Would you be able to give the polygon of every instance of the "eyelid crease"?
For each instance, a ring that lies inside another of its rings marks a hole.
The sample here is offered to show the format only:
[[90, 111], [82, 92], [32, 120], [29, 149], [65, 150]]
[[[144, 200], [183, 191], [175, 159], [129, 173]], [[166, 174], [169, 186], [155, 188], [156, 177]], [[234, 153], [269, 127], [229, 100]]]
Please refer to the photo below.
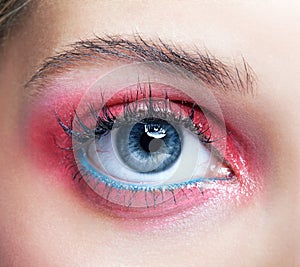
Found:
[[189, 52], [174, 44], [170, 45], [158, 38], [157, 41], [143, 39], [138, 33], [128, 38], [117, 35], [105, 35], [104, 37], [96, 36], [92, 39], [82, 40], [69, 45], [70, 48], [64, 51], [46, 59], [40, 68], [26, 84], [25, 89], [31, 85], [43, 80], [54, 73], [68, 71], [84, 63], [91, 63], [117, 60], [131, 63], [136, 62], [156, 62], [169, 63], [183, 68], [197, 76], [203, 83], [210, 87], [218, 87], [225, 91], [231, 91], [238, 92], [242, 95], [254, 95], [256, 86], [256, 74], [243, 57], [241, 67], [225, 64], [206, 50], [203, 54], [196, 47], [193, 51]]

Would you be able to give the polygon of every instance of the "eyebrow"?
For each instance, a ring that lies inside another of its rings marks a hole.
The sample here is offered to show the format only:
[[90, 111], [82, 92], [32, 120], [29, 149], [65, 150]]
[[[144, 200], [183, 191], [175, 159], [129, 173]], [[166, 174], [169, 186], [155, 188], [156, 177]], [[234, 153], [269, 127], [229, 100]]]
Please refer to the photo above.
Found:
[[241, 64], [226, 64], [206, 50], [202, 52], [197, 48], [185, 50], [178, 45], [166, 43], [159, 38], [156, 41], [145, 39], [138, 34], [127, 38], [117, 35], [107, 35], [103, 37], [96, 36], [92, 39], [78, 41], [69, 45], [67, 49], [51, 57], [46, 58], [40, 68], [32, 77], [25, 87], [44, 79], [54, 73], [61, 73], [65, 71], [79, 66], [84, 63], [90, 63], [110, 61], [139, 62], [157, 62], [173, 64], [186, 70], [192, 73], [208, 86], [221, 88], [225, 90], [237, 91], [243, 95], [248, 94], [253, 95], [256, 85], [256, 75], [252, 69], [243, 57]]

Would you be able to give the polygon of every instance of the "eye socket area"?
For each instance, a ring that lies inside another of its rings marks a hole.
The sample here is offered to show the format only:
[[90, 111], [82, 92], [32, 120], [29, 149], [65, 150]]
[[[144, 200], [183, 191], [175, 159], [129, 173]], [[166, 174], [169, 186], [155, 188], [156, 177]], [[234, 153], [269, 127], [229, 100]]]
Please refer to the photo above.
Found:
[[[194, 98], [204, 112], [194, 112], [193, 121], [200, 122], [210, 118], [210, 125], [209, 129], [204, 125], [206, 136], [212, 142], [209, 146], [215, 150], [213, 153], [217, 158], [211, 162], [217, 162], [219, 167], [219, 178], [228, 174], [228, 167], [233, 175], [231, 180], [211, 179], [207, 181], [191, 179], [189, 184], [183, 181], [177, 182], [178, 187], [170, 186], [171, 179], [168, 184], [169, 188], [138, 187], [129, 183], [123, 183], [121, 188], [116, 187], [121, 183], [113, 184], [113, 177], [109, 180], [102, 182], [105, 177], [99, 175], [100, 170], [92, 170], [83, 166], [84, 161], [80, 157], [79, 148], [89, 144], [87, 140], [91, 133], [95, 138], [95, 125], [94, 115], [91, 111], [91, 104], [95, 105], [96, 116], [101, 113], [98, 105], [101, 101], [102, 94], [99, 89], [105, 88], [105, 83], [97, 84], [89, 95], [93, 102], [86, 101], [82, 102], [87, 89], [83, 87], [78, 96], [70, 93], [72, 86], [76, 86], [77, 82], [72, 83], [68, 89], [61, 92], [48, 90], [49, 96], [37, 100], [30, 114], [30, 149], [35, 151], [38, 158], [35, 162], [43, 171], [47, 170], [51, 171], [51, 175], [65, 185], [72, 189], [72, 193], [83, 197], [79, 199], [83, 204], [88, 203], [88, 207], [95, 206], [95, 212], [108, 212], [108, 214], [123, 218], [149, 217], [165, 215], [182, 214], [191, 207], [195, 207], [199, 211], [203, 209], [205, 215], [211, 203], [218, 203], [213, 209], [218, 211], [223, 203], [225, 210], [249, 199], [261, 186], [260, 176], [263, 169], [259, 164], [265, 153], [254, 144], [261, 144], [255, 139], [248, 139], [244, 131], [254, 135], [257, 131], [256, 124], [250, 121], [250, 127], [235, 118], [228, 110], [227, 102], [219, 96], [215, 97], [220, 106], [221, 115], [210, 101], [211, 95], [200, 90], [197, 98], [189, 92], [197, 92], [199, 86], [192, 83], [190, 77], [186, 79], [176, 77], [164, 81], [161, 76], [155, 80], [151, 75], [152, 98], [160, 98], [162, 104], [167, 102], [166, 95], [170, 102], [178, 104], [181, 111], [190, 117]], [[117, 85], [111, 90], [110, 86], [116, 77], [122, 77], [113, 73], [112, 78], [107, 81], [110, 99], [105, 98], [107, 106], [118, 114], [123, 115], [122, 103], [126, 94], [126, 102], [135, 102], [149, 97], [149, 92], [145, 95], [141, 93], [137, 96], [135, 92], [143, 87], [143, 80], [148, 87], [149, 72], [139, 72], [138, 76], [131, 70], [133, 80], [125, 83], [122, 78], [121, 86]], [[72, 135], [76, 130], [72, 122], [78, 122], [77, 115], [90, 129], [77, 128], [82, 142], [77, 146]], [[226, 128], [218, 126], [219, 119], [226, 123]], [[238, 105], [236, 111], [243, 116], [244, 112]], [[62, 82], [58, 88], [63, 88], [67, 86]], [[111, 122], [107, 121], [105, 126], [109, 128]], [[93, 166], [99, 166], [98, 158]], [[142, 77], [143, 73], [147, 73], [147, 77]], [[140, 86], [136, 86], [139, 79]], [[259, 134], [260, 141], [263, 135]], [[213, 177], [210, 173], [207, 177]], [[98, 193], [94, 192], [97, 187]], [[82, 109], [78, 110], [80, 104]], [[189, 91], [184, 89], [189, 87]], [[84, 151], [88, 151], [87, 146]], [[262, 148], [266, 147], [262, 144]]]
[[[159, 205], [169, 205], [174, 207], [178, 205], [179, 199], [183, 200], [182, 195], [187, 195], [185, 190], [189, 190], [193, 187], [197, 188], [214, 187], [221, 183], [231, 182], [235, 179], [233, 172], [228, 165], [223, 162], [223, 158], [218, 154], [210, 139], [213, 134], [209, 127], [208, 120], [198, 106], [186, 102], [178, 104], [166, 99], [158, 99], [151, 97], [134, 102], [104, 108], [106, 115], [110, 113], [110, 117], [106, 117], [103, 113], [97, 116], [96, 126], [94, 126], [95, 132], [102, 132], [101, 136], [96, 136], [79, 150], [75, 155], [78, 166], [83, 169], [84, 179], [94, 192], [105, 200], [106, 204], [111, 203], [128, 208], [155, 208]], [[100, 126], [114, 119], [114, 126], [104, 133]], [[155, 147], [155, 151], [151, 151], [150, 146], [152, 140], [160, 140], [160, 145]], [[224, 143], [225, 138], [219, 138], [219, 143]], [[153, 201], [146, 200], [148, 193]], [[82, 121], [74, 125], [82, 127]]]

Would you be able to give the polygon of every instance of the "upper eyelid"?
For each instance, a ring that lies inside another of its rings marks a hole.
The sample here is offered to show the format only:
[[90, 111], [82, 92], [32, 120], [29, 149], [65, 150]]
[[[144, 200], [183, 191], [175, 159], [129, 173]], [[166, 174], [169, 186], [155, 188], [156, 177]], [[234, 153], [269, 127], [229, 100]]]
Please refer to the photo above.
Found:
[[65, 69], [70, 70], [77, 67], [80, 63], [87, 62], [93, 63], [116, 60], [126, 62], [148, 62], [150, 61], [168, 63], [181, 67], [192, 73], [196, 76], [205, 84], [210, 87], [219, 87], [225, 91], [236, 91], [244, 95], [248, 94], [253, 95], [256, 88], [256, 78], [252, 69], [244, 58], [241, 66], [225, 64], [210, 53], [206, 51], [202, 54], [197, 48], [190, 52], [186, 51], [174, 45], [168, 45], [159, 38], [156, 42], [151, 40], [146, 42], [139, 34], [127, 39], [121, 36], [106, 36], [104, 37], [95, 36], [92, 40], [82, 40], [69, 45], [70, 49], [64, 51], [46, 59], [40, 68], [25, 85], [26, 88], [46, 78], [51, 77], [51, 74], [63, 71]]

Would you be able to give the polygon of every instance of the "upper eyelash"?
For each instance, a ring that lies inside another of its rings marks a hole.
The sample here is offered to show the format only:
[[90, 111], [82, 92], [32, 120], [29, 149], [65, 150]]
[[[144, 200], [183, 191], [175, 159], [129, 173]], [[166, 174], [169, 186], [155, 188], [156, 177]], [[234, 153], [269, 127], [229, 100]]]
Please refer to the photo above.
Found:
[[[138, 115], [136, 102], [129, 100], [133, 98], [132, 89], [128, 94], [123, 97], [123, 102], [122, 104], [124, 108], [123, 116], [121, 120], [111, 111], [110, 107], [104, 104], [99, 113], [94, 106], [90, 104], [89, 109], [91, 115], [95, 122], [95, 127], [90, 128], [85, 124], [74, 109], [74, 116], [72, 116], [70, 126], [67, 126], [62, 120], [58, 114], [56, 114], [56, 118], [59, 124], [67, 135], [72, 136], [79, 144], [83, 144], [93, 138], [100, 138], [110, 132], [113, 127], [118, 127], [130, 118], [130, 122], [138, 122], [140, 119]], [[149, 96], [142, 102], [148, 106], [147, 113], [142, 116], [155, 117], [161, 115], [165, 117], [170, 121], [177, 123], [180, 123], [195, 134], [199, 136], [200, 141], [208, 144], [214, 142], [211, 138], [211, 134], [205, 135], [209, 130], [209, 125], [205, 129], [202, 124], [201, 127], [193, 122], [195, 110], [197, 108], [201, 109], [197, 104], [184, 101], [170, 101], [170, 100], [166, 91], [163, 101], [165, 101], [163, 106], [156, 110], [157, 106], [154, 105], [154, 99], [152, 98], [151, 87], [150, 83], [147, 90], [145, 86], [142, 90], [142, 86], [138, 83], [135, 97], [138, 99], [140, 94], [144, 97]], [[190, 111], [188, 117], [182, 115], [184, 114], [175, 115], [172, 110], [172, 103], [177, 104], [179, 103], [181, 111], [182, 106], [190, 106]], [[73, 124], [77, 124], [82, 131], [73, 131]]]

